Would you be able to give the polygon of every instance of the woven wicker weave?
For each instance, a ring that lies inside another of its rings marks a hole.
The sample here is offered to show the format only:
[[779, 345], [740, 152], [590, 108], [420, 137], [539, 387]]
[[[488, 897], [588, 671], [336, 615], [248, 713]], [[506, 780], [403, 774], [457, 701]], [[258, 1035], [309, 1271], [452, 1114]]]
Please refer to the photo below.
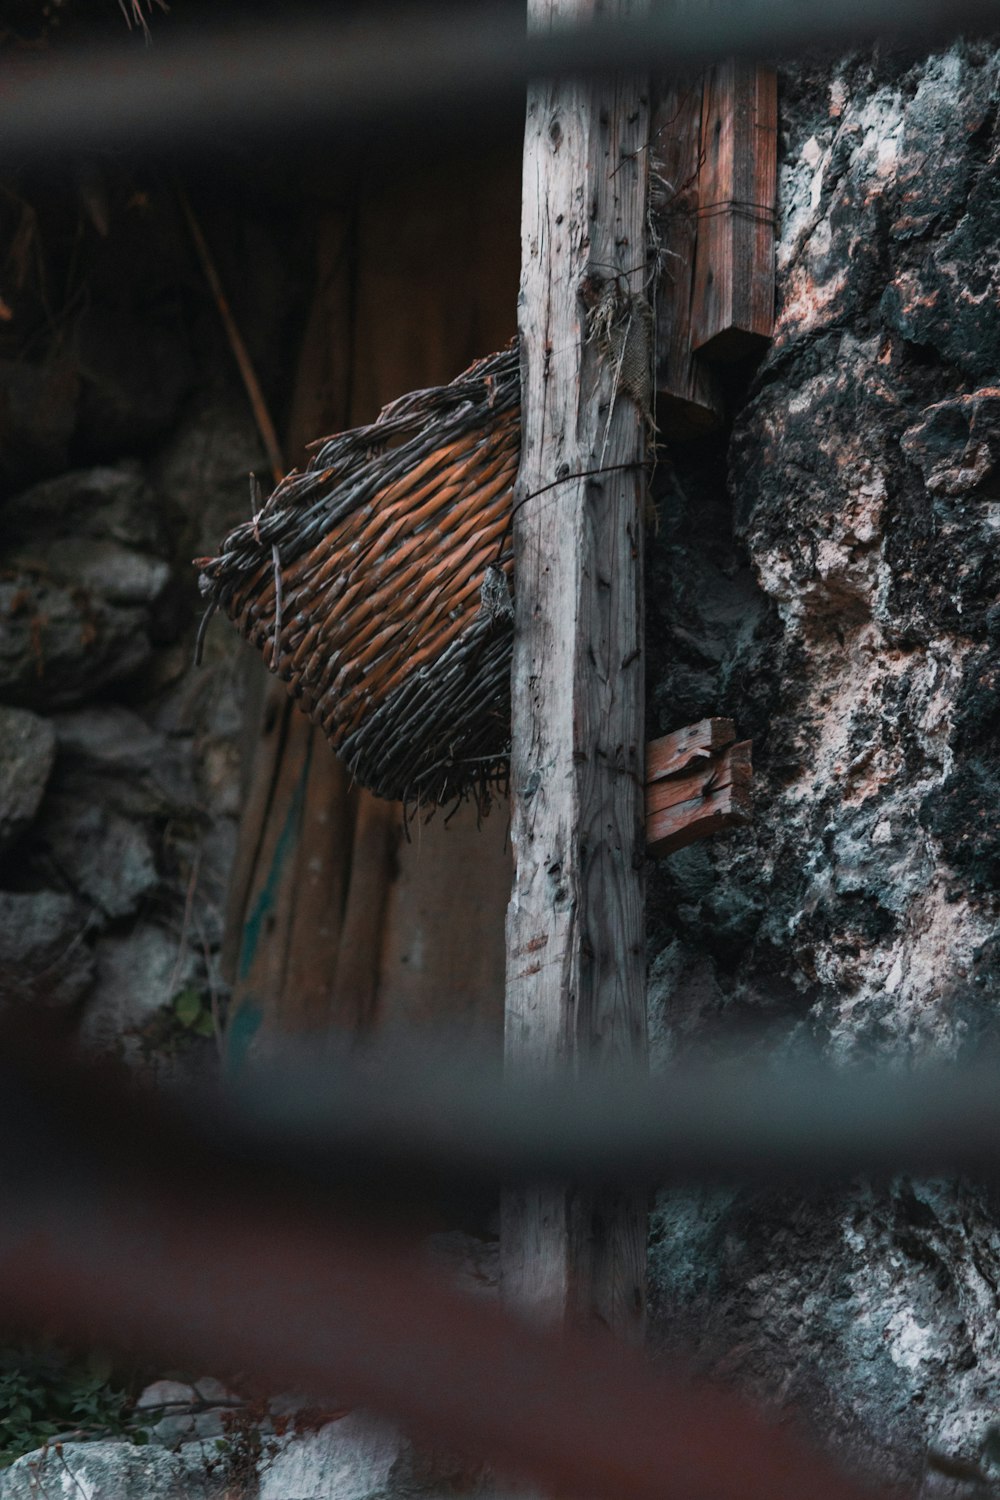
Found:
[[476, 363], [449, 385], [406, 395], [385, 408], [375, 424], [322, 441], [305, 471], [284, 478], [252, 521], [230, 532], [216, 558], [196, 559], [209, 609], [223, 609], [327, 736], [357, 780], [381, 796], [418, 804], [447, 802], [471, 793], [482, 803], [505, 774], [509, 749], [509, 679], [512, 630], [510, 516], [520, 445], [518, 360], [514, 347]]

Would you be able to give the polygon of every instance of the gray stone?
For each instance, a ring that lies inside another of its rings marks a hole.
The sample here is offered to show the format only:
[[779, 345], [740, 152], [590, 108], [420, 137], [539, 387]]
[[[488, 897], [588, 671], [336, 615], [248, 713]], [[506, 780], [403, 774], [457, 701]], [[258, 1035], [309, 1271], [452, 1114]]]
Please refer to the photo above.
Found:
[[214, 1409], [165, 1414], [148, 1429], [151, 1440], [171, 1449], [175, 1449], [186, 1444], [221, 1439], [226, 1431], [222, 1411]]
[[903, 433], [900, 443], [903, 454], [921, 468], [928, 491], [947, 500], [973, 494], [983, 495], [995, 500], [1000, 492], [996, 471], [1000, 461], [1000, 387], [987, 387], [971, 394], [933, 404], [921, 412], [920, 419]]
[[315, 1432], [285, 1439], [278, 1454], [261, 1467], [259, 1500], [390, 1500], [409, 1463], [411, 1449], [393, 1429], [353, 1412]]
[[214, 555], [219, 542], [233, 526], [250, 517], [249, 473], [267, 474], [267, 461], [245, 402], [212, 396], [178, 426], [155, 465], [156, 487], [174, 503], [197, 529], [192, 551], [202, 555]]
[[[159, 1380], [146, 1387], [136, 1401], [136, 1410], [139, 1414], [148, 1411], [151, 1423], [148, 1432], [151, 1440], [170, 1448], [193, 1442], [200, 1442], [223, 1437], [226, 1430], [224, 1415], [238, 1407], [240, 1398], [213, 1377], [204, 1377], [190, 1385], [170, 1380]], [[205, 1410], [205, 1404], [213, 1402], [220, 1404]]]
[[220, 1500], [226, 1493], [226, 1482], [207, 1452], [191, 1448], [172, 1453], [157, 1445], [138, 1446], [123, 1442], [66, 1443], [55, 1449], [42, 1449], [18, 1459], [8, 1470], [0, 1472], [0, 1500], [166, 1500]]
[[98, 595], [115, 605], [152, 605], [161, 597], [170, 579], [170, 566], [162, 560], [125, 547], [115, 541], [72, 537], [56, 539], [45, 545], [34, 545], [11, 558], [13, 567], [41, 569], [52, 578]]
[[0, 1003], [40, 1001], [66, 1006], [80, 999], [89, 987], [94, 976], [94, 956], [85, 939], [87, 923], [76, 902], [67, 895], [48, 890], [30, 893], [0, 892]]
[[193, 1404], [198, 1400], [198, 1396], [192, 1384], [169, 1379], [160, 1379], [146, 1386], [140, 1394], [135, 1403], [137, 1411], [143, 1411], [150, 1408], [173, 1407]]
[[160, 883], [150, 839], [143, 826], [111, 809], [72, 794], [53, 794], [48, 800], [45, 816], [38, 830], [60, 872], [69, 880], [76, 891], [111, 919], [134, 914], [144, 896], [151, 894]]
[[58, 538], [108, 539], [129, 548], [165, 554], [166, 544], [161, 503], [146, 481], [141, 465], [131, 460], [118, 464], [70, 472], [36, 485], [7, 501], [3, 513], [3, 534], [5, 546], [27, 543], [43, 544]]
[[136, 1033], [190, 980], [195, 967], [193, 955], [182, 948], [177, 937], [152, 924], [142, 924], [126, 934], [102, 937], [96, 945], [97, 981], [81, 1022], [80, 1039], [84, 1046], [95, 1051], [123, 1051], [127, 1059], [135, 1060], [141, 1055]]
[[48, 721], [26, 710], [0, 707], [0, 853], [15, 841], [30, 823], [38, 810], [54, 763], [56, 742], [54, 729]]
[[204, 1376], [198, 1378], [194, 1383], [194, 1389], [199, 1399], [205, 1402], [225, 1403], [230, 1404], [239, 1399], [238, 1395], [213, 1376]]
[[147, 611], [143, 608], [110, 605], [107, 601], [36, 573], [23, 571], [0, 581], [0, 618], [5, 623], [0, 635], [0, 695], [17, 704], [46, 708], [70, 706], [117, 682], [130, 678], [148, 663], [153, 649], [147, 632]]
[[[754, 822], [652, 866], [649, 881], [652, 1033], [656, 1058], [678, 1063], [724, 1039], [769, 1059], [811, 1045], [830, 1059], [918, 1068], [925, 1060], [961, 1057], [1000, 1038], [1000, 779], [995, 768], [1000, 705], [1000, 550], [995, 546], [1000, 464], [1000, 259], [1000, 143], [994, 123], [1000, 76], [997, 45], [983, 41], [926, 56], [868, 53], [783, 67], [776, 336], [736, 413], [728, 454], [709, 443], [669, 455], [663, 475], [664, 528], [647, 550], [651, 698], [661, 734], [707, 712], [728, 716], [754, 744]], [[1000, 1403], [1000, 1336], [996, 1314], [1000, 1245], [995, 1203], [976, 1185], [899, 1181], [874, 1188], [822, 1179], [812, 1190], [678, 1188], [660, 1196], [651, 1249], [651, 1334], [658, 1352], [693, 1358], [700, 1369], [809, 1426], [849, 1464], [906, 1493], [944, 1494], [932, 1463], [986, 1467], [986, 1437]], [[754, 600], [732, 621], [704, 600], [737, 601], [748, 563]]]
[[142, 818], [193, 812], [197, 801], [192, 774], [190, 743], [171, 739], [151, 727], [138, 714], [119, 705], [107, 704], [53, 716], [59, 751], [58, 785], [62, 789], [130, 816]]
[[169, 583], [169, 547], [163, 527], [162, 506], [148, 486], [138, 465], [126, 464], [68, 474], [29, 489], [5, 502], [0, 547], [5, 579], [0, 586], [0, 617], [6, 621], [0, 645], [0, 693], [21, 704], [57, 707], [73, 704], [135, 673], [150, 660], [149, 617]]
[[116, 704], [97, 706], [92, 705], [71, 713], [62, 713], [55, 716], [53, 722], [57, 734], [60, 752], [68, 759], [81, 762], [91, 768], [112, 773], [141, 771], [164, 751], [164, 739], [153, 730], [133, 711]]

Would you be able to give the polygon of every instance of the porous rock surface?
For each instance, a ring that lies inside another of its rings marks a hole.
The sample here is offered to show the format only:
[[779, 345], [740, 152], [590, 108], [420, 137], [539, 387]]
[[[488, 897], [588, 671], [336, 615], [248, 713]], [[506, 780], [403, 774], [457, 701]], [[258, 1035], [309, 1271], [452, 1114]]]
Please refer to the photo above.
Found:
[[[729, 714], [754, 742], [756, 816], [752, 828], [684, 850], [651, 872], [651, 999], [654, 1059], [677, 1059], [725, 1034], [774, 1056], [808, 1045], [839, 1062], [951, 1060], [997, 1040], [1000, 1002], [997, 965], [1000, 882], [1000, 605], [1000, 155], [997, 48], [976, 41], [923, 57], [886, 49], [782, 70], [777, 334], [740, 401], [728, 453], [678, 448], [663, 478], [663, 532], [650, 561], [651, 735], [709, 713]], [[714, 1188], [663, 1193], [653, 1222], [653, 1336], [656, 1347], [693, 1351], [701, 1368], [800, 1418], [848, 1463], [925, 1495], [968, 1494], [997, 1477], [995, 1422], [1000, 1401], [1000, 1209], [981, 1186], [898, 1179], [887, 1187], [831, 1182], [804, 1193]]]
[[37, 813], [55, 759], [55, 735], [51, 724], [39, 716], [22, 709], [0, 707], [0, 851], [12, 846]]
[[166, 1500], [223, 1500], [228, 1491], [224, 1480], [212, 1474], [201, 1451], [171, 1452], [162, 1447], [115, 1442], [66, 1443], [20, 1457], [0, 1478], [1, 1500], [79, 1500], [82, 1495], [88, 1500]]
[[[57, 1005], [71, 1011], [85, 1046], [152, 1066], [157, 1073], [210, 1070], [218, 1059], [210, 1021], [226, 998], [219, 963], [226, 889], [240, 799], [238, 738], [241, 731], [241, 683], [237, 644], [218, 632], [207, 641], [203, 669], [193, 668], [193, 645], [200, 610], [188, 563], [205, 530], [222, 532], [245, 507], [247, 473], [259, 460], [251, 419], [242, 406], [214, 394], [194, 403], [176, 434], [147, 457], [74, 470], [0, 499], [0, 1006]], [[185, 1009], [181, 1020], [172, 1008], [181, 995]]]

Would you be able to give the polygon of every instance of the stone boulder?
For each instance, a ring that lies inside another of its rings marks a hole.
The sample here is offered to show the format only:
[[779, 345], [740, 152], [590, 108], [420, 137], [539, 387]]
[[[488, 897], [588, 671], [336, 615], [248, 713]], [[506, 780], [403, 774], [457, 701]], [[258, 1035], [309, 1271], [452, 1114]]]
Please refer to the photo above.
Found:
[[4, 547], [43, 544], [65, 537], [114, 541], [126, 548], [164, 558], [170, 552], [160, 503], [146, 480], [141, 465], [131, 460], [112, 465], [72, 471], [35, 485], [5, 502], [3, 509]]
[[85, 1496], [87, 1500], [222, 1500], [228, 1491], [224, 1477], [213, 1470], [201, 1449], [172, 1453], [157, 1445], [138, 1446], [123, 1442], [65, 1443], [19, 1457], [6, 1471], [0, 1472], [0, 1500], [78, 1500]]
[[49, 890], [27, 893], [0, 892], [0, 1005], [40, 1000], [50, 1004], [69, 1005], [80, 999], [88, 989], [94, 977], [94, 956], [86, 941], [87, 919], [74, 899], [67, 895]]
[[261, 1467], [259, 1500], [390, 1500], [414, 1492], [406, 1486], [413, 1454], [409, 1444], [390, 1428], [352, 1412], [312, 1433], [294, 1436], [284, 1441], [278, 1453]]
[[194, 953], [175, 935], [152, 923], [138, 923], [125, 932], [100, 938], [96, 947], [97, 981], [81, 1020], [80, 1041], [85, 1048], [98, 1052], [121, 1052], [130, 1062], [138, 1059], [141, 1050], [138, 1035], [163, 1007], [169, 1005], [177, 992], [190, 982], [197, 966]]
[[152, 643], [170, 585], [169, 546], [161, 506], [134, 462], [72, 473], [33, 487], [4, 503], [1, 558], [4, 577], [0, 589], [0, 616], [6, 623], [0, 643], [0, 694], [16, 703], [47, 707], [69, 706], [134, 675], [151, 660]]
[[0, 695], [14, 703], [44, 709], [75, 705], [112, 684], [130, 679], [149, 662], [152, 651], [145, 608], [113, 605], [68, 579], [57, 579], [21, 568], [0, 582], [0, 618], [5, 624], [0, 636]]
[[0, 855], [15, 842], [37, 814], [55, 759], [56, 741], [54, 728], [48, 721], [26, 710], [0, 706]]
[[140, 823], [121, 815], [112, 808], [72, 794], [55, 793], [49, 799], [44, 820], [39, 829], [39, 837], [61, 874], [68, 879], [75, 891], [108, 918], [119, 918], [135, 914], [143, 898], [152, 894], [160, 881], [149, 833]]

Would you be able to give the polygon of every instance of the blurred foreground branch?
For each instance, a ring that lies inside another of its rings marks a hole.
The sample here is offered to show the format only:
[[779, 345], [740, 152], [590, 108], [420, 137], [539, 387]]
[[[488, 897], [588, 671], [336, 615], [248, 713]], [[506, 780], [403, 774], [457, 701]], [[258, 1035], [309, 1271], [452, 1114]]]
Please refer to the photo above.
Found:
[[1000, 1061], [984, 1059], [963, 1067], [833, 1069], [816, 1061], [762, 1067], [731, 1058], [712, 1064], [691, 1062], [658, 1076], [556, 1076], [537, 1086], [504, 1084], [499, 1068], [472, 1051], [432, 1052], [412, 1040], [405, 1046], [319, 1061], [299, 1057], [245, 1074], [211, 1105], [211, 1116], [240, 1150], [284, 1164], [291, 1162], [340, 1184], [410, 1183], [417, 1192], [445, 1182], [495, 1185], [509, 1179], [569, 1178], [589, 1183], [657, 1185], [704, 1178], [765, 1181], [887, 1174], [971, 1175], [994, 1180], [1000, 1171]]
[[0, 1077], [0, 1323], [58, 1330], [60, 1336], [141, 1351], [162, 1364], [247, 1372], [272, 1389], [295, 1388], [320, 1400], [365, 1405], [387, 1413], [417, 1437], [495, 1464], [501, 1472], [583, 1500], [726, 1500], [860, 1500], [865, 1492], [783, 1427], [780, 1432], [739, 1398], [688, 1381], [681, 1371], [655, 1371], [607, 1339], [548, 1333], [526, 1326], [483, 1299], [463, 1296], [434, 1274], [392, 1227], [378, 1229], [285, 1172], [241, 1162], [160, 1104], [39, 1050], [28, 1049]]
[[635, 68], [676, 72], [725, 55], [778, 56], [816, 46], [854, 48], [888, 32], [909, 42], [925, 42], [1000, 26], [999, 0], [841, 0], [836, 7], [815, 7], [798, 0], [731, 0], [715, 7], [654, 5], [648, 14], [624, 24], [601, 21], [527, 38], [521, 6], [445, 6], [344, 19], [333, 7], [322, 21], [297, 18], [225, 31], [207, 26], [183, 33], [163, 23], [153, 47], [117, 45], [66, 55], [5, 54], [0, 65], [0, 150], [9, 162], [27, 153], [125, 143], [132, 147], [190, 144], [232, 128], [242, 140], [250, 128], [269, 132], [386, 123], [412, 113], [439, 121], [474, 107], [480, 112], [493, 108], [500, 97], [520, 95], [529, 77]]

